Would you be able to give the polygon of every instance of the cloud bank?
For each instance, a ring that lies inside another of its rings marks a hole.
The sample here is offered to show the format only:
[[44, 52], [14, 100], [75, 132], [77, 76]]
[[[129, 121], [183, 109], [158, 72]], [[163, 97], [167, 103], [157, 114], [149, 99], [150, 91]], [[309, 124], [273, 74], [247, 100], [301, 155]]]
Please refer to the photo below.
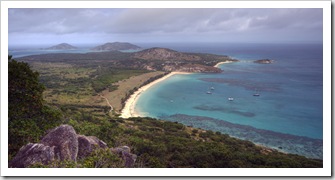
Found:
[[163, 8], [153, 9], [54, 9], [44, 8], [46, 9], [9, 9], [9, 39], [18, 41], [22, 38], [26, 37], [26, 39], [39, 37], [46, 40], [69, 38], [75, 41], [85, 41], [79, 37], [86, 37], [88, 41], [102, 41], [103, 39], [125, 41], [180, 41], [181, 38], [187, 41], [282, 41], [322, 41], [322, 9], [289, 8], [285, 9], [270, 8], [252, 9], [226, 9], [222, 8], [204, 9], [180, 8], [182, 9], [165, 9]]

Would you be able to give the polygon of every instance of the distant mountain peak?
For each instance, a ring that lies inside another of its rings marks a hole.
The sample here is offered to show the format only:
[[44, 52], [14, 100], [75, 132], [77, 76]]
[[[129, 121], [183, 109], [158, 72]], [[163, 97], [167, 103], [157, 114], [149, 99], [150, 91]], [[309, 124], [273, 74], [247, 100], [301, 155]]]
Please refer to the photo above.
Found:
[[130, 43], [124, 42], [109, 42], [102, 45], [98, 46], [97, 46], [93, 48], [92, 49], [92, 50], [99, 51], [112, 51], [129, 50], [137, 50], [142, 48], [140, 47]]
[[62, 43], [54, 46], [48, 47], [50, 48], [46, 48], [46, 50], [65, 50], [76, 49], [78, 48], [67, 43]]

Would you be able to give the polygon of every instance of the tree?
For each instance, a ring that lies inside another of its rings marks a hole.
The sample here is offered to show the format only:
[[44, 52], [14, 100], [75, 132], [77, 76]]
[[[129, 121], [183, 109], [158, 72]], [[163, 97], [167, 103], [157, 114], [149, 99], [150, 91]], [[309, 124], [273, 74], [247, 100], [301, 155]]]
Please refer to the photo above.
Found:
[[35, 115], [40, 112], [43, 106], [43, 99], [42, 94], [45, 89], [43, 85], [39, 83], [38, 77], [40, 73], [32, 71], [27, 63], [17, 61], [13, 60], [11, 56], [8, 57], [9, 62], [8, 67], [8, 87], [9, 109], [9, 122], [13, 119], [17, 118], [17, 116], [21, 117], [31, 117]]
[[42, 94], [45, 88], [39, 81], [39, 73], [32, 71], [27, 63], [23, 62], [19, 62], [13, 59], [12, 56], [8, 56], [8, 111], [8, 115], [9, 159], [19, 150], [19, 148], [29, 142], [36, 142], [39, 140], [46, 130], [58, 126], [61, 122], [61, 116], [60, 112], [55, 110], [50, 107], [45, 105]]

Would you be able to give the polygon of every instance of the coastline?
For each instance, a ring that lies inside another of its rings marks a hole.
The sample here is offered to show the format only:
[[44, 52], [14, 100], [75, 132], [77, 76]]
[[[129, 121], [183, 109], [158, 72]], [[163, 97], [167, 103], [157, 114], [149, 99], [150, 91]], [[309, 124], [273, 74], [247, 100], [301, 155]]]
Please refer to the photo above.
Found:
[[220, 62], [213, 66], [217, 68], [222, 64], [232, 63], [236, 61], [231, 61], [227, 60], [229, 61]]
[[148, 84], [141, 87], [135, 92], [126, 100], [125, 105], [121, 112], [121, 116], [119, 117], [125, 118], [136, 117], [140, 117], [141, 115], [136, 112], [135, 111], [135, 107], [136, 103], [142, 92], [146, 91], [146, 90], [160, 82], [165, 80], [172, 76], [182, 74], [191, 74], [193, 73], [181, 72], [172, 72]]
[[[172, 72], [148, 84], [141, 87], [135, 92], [126, 100], [125, 105], [121, 111], [121, 113], [120, 117], [124, 118], [137, 117], [141, 117], [141, 115], [137, 112], [135, 110], [135, 106], [142, 92], [146, 91], [146, 90], [160, 82], [165, 80], [174, 75], [185, 74], [192, 74], [194, 73], [184, 72]], [[223, 61], [225, 62], [220, 62], [215, 65], [214, 66], [214, 67], [219, 68], [220, 65], [223, 64], [232, 63], [236, 61]]]

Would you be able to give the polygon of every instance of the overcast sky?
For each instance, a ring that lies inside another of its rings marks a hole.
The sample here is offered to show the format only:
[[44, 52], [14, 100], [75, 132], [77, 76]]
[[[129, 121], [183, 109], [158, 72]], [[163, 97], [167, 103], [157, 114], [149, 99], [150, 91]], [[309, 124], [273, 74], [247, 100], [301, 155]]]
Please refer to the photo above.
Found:
[[65, 42], [75, 45], [84, 44], [99, 44], [107, 42], [129, 42], [133, 43], [140, 42], [244, 42], [248, 43], [253, 42], [267, 43], [314, 42], [322, 42], [322, 9], [293, 9], [289, 8], [285, 9], [225, 9], [220, 8], [216, 9], [10, 9], [8, 14], [9, 46], [14, 45], [47, 44], [55, 44]]

